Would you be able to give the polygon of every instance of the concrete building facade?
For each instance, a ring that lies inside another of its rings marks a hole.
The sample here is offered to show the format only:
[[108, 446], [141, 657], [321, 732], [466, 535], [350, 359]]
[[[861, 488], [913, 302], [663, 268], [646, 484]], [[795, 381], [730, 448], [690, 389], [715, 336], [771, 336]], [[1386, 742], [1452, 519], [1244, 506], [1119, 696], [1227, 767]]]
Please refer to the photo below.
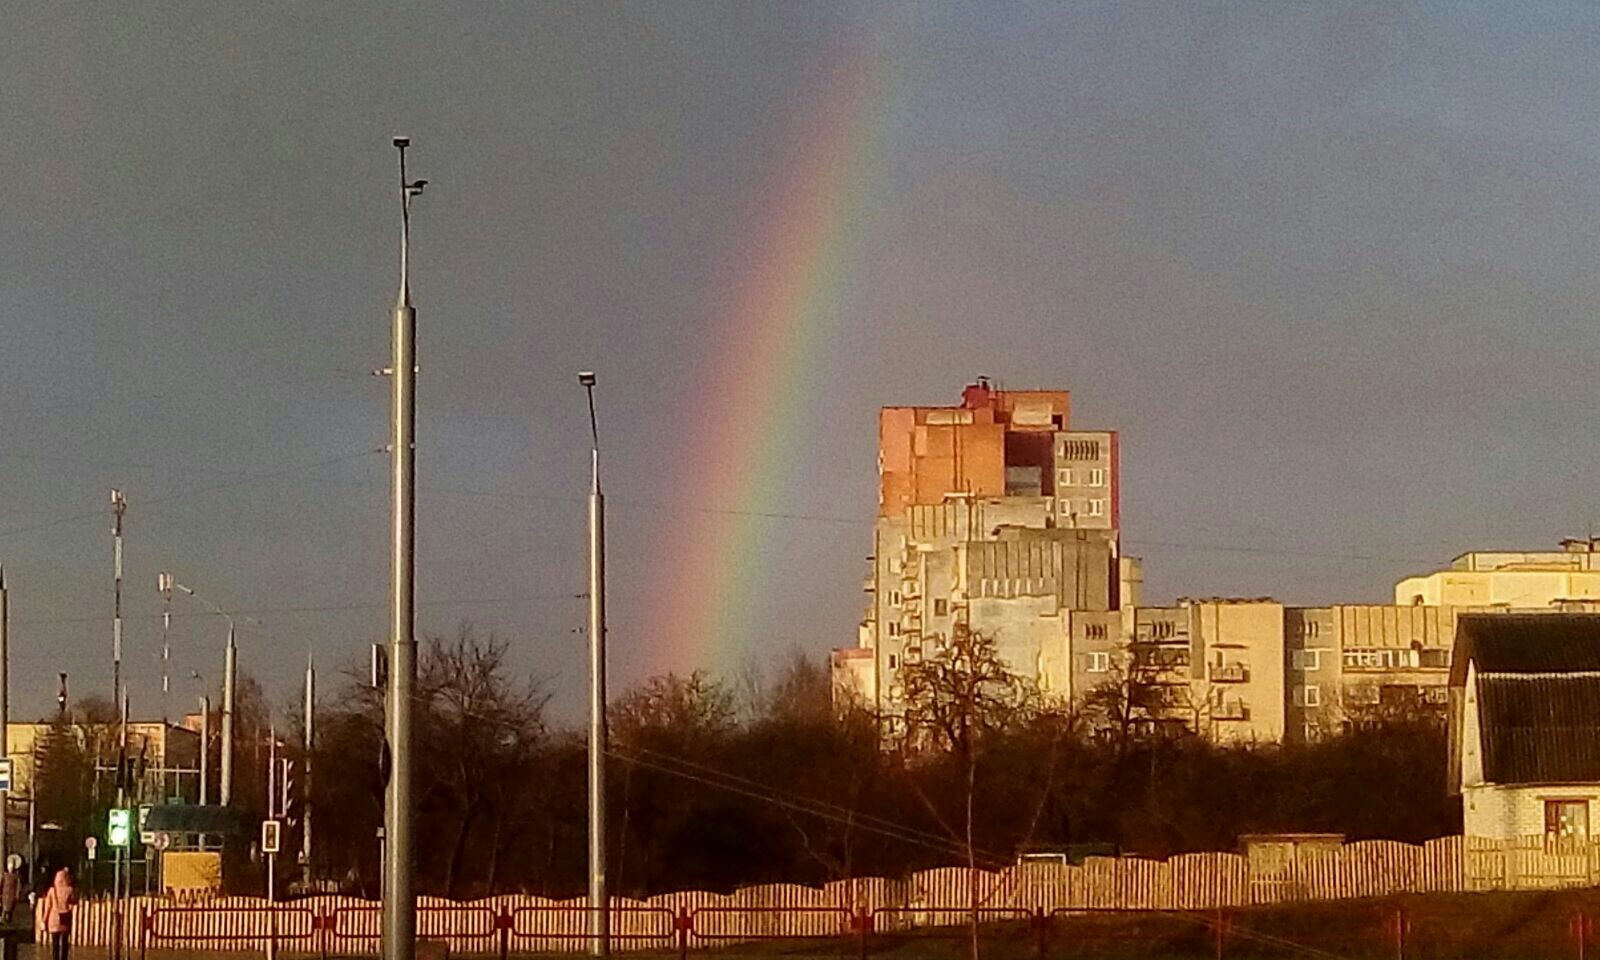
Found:
[[871, 575], [863, 585], [868, 598], [855, 649], [835, 651], [833, 663], [836, 690], [878, 712], [893, 715], [899, 698], [898, 675], [906, 663], [919, 661], [962, 627], [992, 638], [1008, 669], [1036, 685], [1046, 697], [1068, 698], [1080, 687], [1071, 639], [1074, 630], [1110, 645], [1122, 632], [1113, 628], [1123, 586], [1137, 590], [1139, 567], [1119, 555], [1117, 526], [1120, 518], [1117, 435], [1113, 432], [1071, 430], [1068, 391], [994, 389], [982, 379], [963, 390], [961, 405], [946, 407], [893, 407], [880, 412], [880, 503], [874, 534]]
[[1006, 667], [1047, 697], [1080, 704], [1091, 697], [1120, 699], [1142, 729], [1199, 732], [1220, 742], [1309, 741], [1394, 715], [1442, 715], [1458, 618], [1464, 613], [1581, 611], [1600, 609], [1600, 540], [1567, 540], [1555, 551], [1481, 551], [1459, 555], [1448, 568], [1397, 582], [1394, 603], [1288, 607], [1269, 598], [1183, 599], [1168, 607], [1142, 607], [1142, 564], [1121, 554], [1120, 449], [1116, 431], [1076, 429], [1070, 419], [1070, 393], [1056, 390], [998, 391], [982, 380], [965, 388], [959, 406], [886, 408], [880, 412], [880, 488], [865, 612], [855, 647], [834, 651], [833, 674], [837, 695], [892, 717], [901, 698], [899, 674], [963, 628], [991, 637]]

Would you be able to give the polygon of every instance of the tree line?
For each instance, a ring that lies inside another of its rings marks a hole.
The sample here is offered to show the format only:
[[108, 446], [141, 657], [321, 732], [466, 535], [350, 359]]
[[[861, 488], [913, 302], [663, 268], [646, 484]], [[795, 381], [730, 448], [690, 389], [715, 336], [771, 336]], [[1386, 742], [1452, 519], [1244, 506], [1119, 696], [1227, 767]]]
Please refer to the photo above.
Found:
[[[988, 637], [959, 634], [932, 656], [900, 671], [906, 710], [892, 721], [834, 704], [827, 665], [798, 652], [730, 680], [699, 673], [656, 676], [618, 696], [609, 706], [609, 878], [614, 894], [637, 897], [678, 889], [730, 890], [741, 885], [778, 881], [817, 884], [852, 876], [896, 876], [938, 865], [1004, 866], [1028, 851], [1111, 851], [1149, 856], [1234, 848], [1241, 833], [1305, 830], [1415, 842], [1459, 830], [1458, 803], [1446, 795], [1444, 727], [1431, 715], [1393, 711], [1319, 743], [1219, 746], [1189, 733], [1127, 724], [1113, 690], [1073, 708], [1050, 702], [1004, 672]], [[423, 643], [415, 707], [419, 892], [460, 899], [521, 890], [557, 898], [582, 895], [587, 885], [586, 743], [582, 732], [551, 720], [549, 682], [512, 675], [506, 641], [467, 628]], [[368, 897], [378, 895], [382, 812], [382, 695], [353, 669], [319, 706], [309, 799], [315, 839], [311, 864], [280, 863], [280, 871]], [[39, 809], [70, 845], [104, 824], [89, 748], [53, 731], [41, 744], [36, 778]], [[235, 804], [247, 825], [259, 819], [265, 787], [257, 761], [271, 716], [256, 684], [243, 682], [236, 702]], [[229, 884], [246, 893], [260, 887], [247, 830], [230, 844]], [[279, 735], [299, 744], [299, 709], [289, 709]], [[66, 727], [108, 706], [91, 700], [59, 721]]]

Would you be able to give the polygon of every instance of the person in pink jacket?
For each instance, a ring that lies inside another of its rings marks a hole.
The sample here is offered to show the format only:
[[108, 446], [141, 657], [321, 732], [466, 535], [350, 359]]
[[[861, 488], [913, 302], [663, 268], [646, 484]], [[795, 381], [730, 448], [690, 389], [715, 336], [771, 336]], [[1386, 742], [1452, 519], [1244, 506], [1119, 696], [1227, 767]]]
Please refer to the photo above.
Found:
[[64, 867], [55, 874], [53, 883], [44, 898], [41, 909], [45, 931], [50, 935], [52, 955], [53, 960], [67, 960], [72, 923], [72, 911], [78, 900], [69, 869]]

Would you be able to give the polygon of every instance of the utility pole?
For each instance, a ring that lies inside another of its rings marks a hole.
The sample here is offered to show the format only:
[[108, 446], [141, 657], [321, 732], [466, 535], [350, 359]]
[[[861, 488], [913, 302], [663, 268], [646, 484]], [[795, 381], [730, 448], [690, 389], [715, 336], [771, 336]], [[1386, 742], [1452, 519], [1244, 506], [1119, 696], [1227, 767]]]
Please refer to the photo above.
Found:
[[605, 760], [608, 743], [606, 716], [605, 632], [604, 503], [600, 480], [597, 421], [593, 393], [597, 378], [593, 372], [581, 372], [579, 378], [587, 393], [591, 431], [591, 488], [588, 499], [589, 546], [588, 625], [590, 660], [589, 775], [589, 839], [591, 956], [606, 957], [609, 953], [609, 903], [606, 879], [606, 835]]
[[415, 675], [414, 606], [415, 433], [416, 319], [409, 288], [409, 208], [412, 198], [421, 193], [426, 181], [408, 181], [405, 160], [409, 138], [395, 138], [393, 142], [399, 153], [399, 196], [402, 218], [399, 294], [393, 314], [392, 401], [392, 546], [390, 626], [386, 724], [390, 762], [385, 801], [385, 869], [383, 889], [383, 953], [385, 960], [413, 960], [415, 952], [416, 902], [413, 878], [413, 785], [412, 722]]
[[171, 573], [163, 572], [158, 574], [158, 590], [162, 599], [162, 718], [164, 726], [169, 718], [170, 666], [170, 632], [172, 587], [173, 579]]
[[234, 625], [230, 622], [227, 644], [225, 648], [221, 726], [220, 786], [219, 797], [221, 805], [225, 807], [230, 804], [232, 793], [234, 746], [234, 701], [237, 654]]
[[[0, 565], [0, 756], [9, 756], [8, 734], [9, 708], [8, 674], [9, 622], [9, 609], [8, 594], [3, 567]], [[9, 831], [9, 788], [0, 792], [0, 865], [6, 865], [9, 853], [8, 837]]]
[[121, 490], [113, 488], [110, 495], [113, 513], [113, 543], [114, 605], [112, 630], [113, 652], [113, 703], [118, 705], [122, 703], [121, 665], [123, 641], [123, 625], [121, 609], [123, 566], [123, 520], [126, 509], [126, 498]]
[[313, 658], [309, 653], [305, 679], [304, 727], [302, 788], [303, 792], [302, 831], [302, 846], [301, 857], [303, 862], [305, 879], [310, 880], [312, 876], [312, 806], [311, 797], [312, 759], [315, 741], [314, 727], [315, 707], [315, 671]]
[[[209, 758], [210, 712], [210, 696], [200, 695], [199, 702], [201, 717], [198, 780], [198, 804], [203, 807], [208, 804]], [[203, 851], [206, 845], [206, 836], [201, 833], [198, 837], [198, 848]]]

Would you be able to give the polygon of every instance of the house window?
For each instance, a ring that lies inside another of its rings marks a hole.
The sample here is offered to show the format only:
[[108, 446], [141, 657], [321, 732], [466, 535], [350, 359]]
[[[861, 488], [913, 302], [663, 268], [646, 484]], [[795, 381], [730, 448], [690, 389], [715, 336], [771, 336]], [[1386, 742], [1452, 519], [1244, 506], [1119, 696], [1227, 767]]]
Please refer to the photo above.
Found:
[[1420, 651], [1420, 664], [1421, 668], [1444, 669], [1449, 668], [1449, 650], [1438, 648], [1429, 648]]
[[1101, 487], [1105, 486], [1105, 472], [1103, 468], [1093, 468], [1089, 470], [1088, 485], [1092, 487]]
[[1090, 517], [1099, 517], [1104, 516], [1104, 511], [1105, 503], [1104, 499], [1095, 498], [1086, 501], [1086, 515]]
[[933, 612], [935, 616], [946, 616], [948, 612], [948, 601], [944, 598], [936, 598], [933, 603]]
[[1094, 640], [1105, 640], [1107, 637], [1107, 628], [1105, 624], [1086, 624], [1084, 631], [1085, 639]]
[[1319, 739], [1319, 728], [1317, 724], [1308, 722], [1303, 725], [1303, 737], [1306, 742], [1313, 742]]
[[900, 591], [896, 590], [891, 592], [891, 604], [897, 606], [902, 604], [902, 595]]
[[1587, 843], [1589, 835], [1588, 814], [1588, 801], [1580, 799], [1553, 799], [1545, 801], [1545, 834], [1547, 845], [1567, 843]]
[[1109, 652], [1096, 651], [1089, 654], [1089, 659], [1088, 672], [1093, 673], [1101, 673], [1108, 672], [1109, 668]]
[[1070, 499], [1063, 498], [1058, 501], [1058, 512], [1069, 516], [1073, 515], [1072, 505]]
[[1058, 483], [1063, 486], [1071, 486], [1073, 482], [1073, 475], [1071, 469], [1061, 469], [1058, 474]]
[[892, 670], [897, 668], [898, 664], [897, 658], [895, 654], [890, 654], [888, 657], [888, 667]]
[[1317, 707], [1321, 705], [1320, 696], [1320, 687], [1315, 685], [1307, 685], [1299, 688], [1299, 705], [1305, 707]]
[[899, 635], [899, 624], [896, 622], [890, 622], [888, 625], [888, 636], [895, 637]]

